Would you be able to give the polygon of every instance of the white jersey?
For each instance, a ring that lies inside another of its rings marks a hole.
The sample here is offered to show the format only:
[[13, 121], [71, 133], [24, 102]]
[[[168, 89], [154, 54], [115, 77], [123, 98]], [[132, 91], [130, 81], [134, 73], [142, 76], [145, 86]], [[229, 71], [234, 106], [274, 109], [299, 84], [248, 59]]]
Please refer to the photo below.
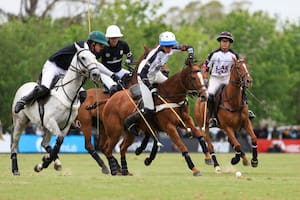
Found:
[[232, 51], [222, 52], [220, 49], [212, 53], [211, 57], [209, 59], [208, 67], [211, 68], [211, 76], [224, 77], [229, 77], [230, 73], [231, 66], [234, 64], [233, 58], [237, 59], [239, 57]]
[[231, 50], [230, 50], [226, 52], [221, 51], [221, 49], [218, 49], [210, 54], [209, 58], [209, 61], [207, 65], [209, 68], [213, 68], [211, 70], [211, 76], [208, 85], [208, 93], [214, 95], [221, 84], [228, 84], [230, 76], [230, 72], [231, 68], [234, 63], [233, 58], [234, 58], [238, 59], [238, 55]]

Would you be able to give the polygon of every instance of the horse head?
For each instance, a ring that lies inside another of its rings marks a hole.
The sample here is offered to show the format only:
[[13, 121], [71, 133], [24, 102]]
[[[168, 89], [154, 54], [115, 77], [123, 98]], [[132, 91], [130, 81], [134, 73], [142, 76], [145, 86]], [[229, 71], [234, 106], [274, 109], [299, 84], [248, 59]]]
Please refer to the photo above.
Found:
[[88, 43], [84, 43], [84, 47], [82, 49], [78, 44], [74, 43], [75, 46], [77, 50], [77, 52], [73, 58], [71, 65], [72, 69], [81, 75], [85, 77], [89, 78], [93, 81], [100, 81], [101, 76], [100, 75], [100, 69], [96, 57], [90, 50], [87, 44]]
[[230, 82], [234, 83], [240, 87], [250, 88], [252, 85], [253, 80], [248, 71], [248, 67], [246, 63], [246, 57], [244, 57], [240, 59], [233, 58], [234, 64], [231, 69], [231, 71]]
[[200, 97], [201, 102], [202, 101], [206, 101], [208, 97], [208, 94], [201, 71], [201, 67], [202, 65], [201, 63], [197, 65], [192, 63], [190, 63], [182, 70], [180, 78], [181, 84], [187, 91], [189, 95]]

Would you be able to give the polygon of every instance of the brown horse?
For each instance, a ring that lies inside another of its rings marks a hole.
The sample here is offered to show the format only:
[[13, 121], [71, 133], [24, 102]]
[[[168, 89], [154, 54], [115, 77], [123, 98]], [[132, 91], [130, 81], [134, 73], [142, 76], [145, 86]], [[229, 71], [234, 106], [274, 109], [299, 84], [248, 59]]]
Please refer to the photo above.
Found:
[[[194, 65], [190, 64], [158, 86], [159, 96], [157, 96], [162, 98], [155, 98], [155, 104], [161, 108], [156, 107], [158, 111], [154, 117], [155, 127], [167, 133], [173, 142], [180, 150], [186, 161], [188, 166], [192, 171], [195, 177], [200, 175], [199, 170], [195, 167], [188, 153], [188, 150], [180, 138], [176, 128], [179, 126], [183, 126], [181, 120], [179, 120], [178, 115], [182, 118], [185, 117], [184, 121], [188, 122], [187, 118], [192, 121], [188, 123], [194, 135], [200, 140], [202, 139], [202, 132], [195, 127], [191, 117], [183, 116], [181, 109], [186, 99], [187, 94], [191, 92], [200, 96], [203, 100], [207, 100], [207, 92], [200, 69], [200, 65]], [[111, 173], [113, 175], [120, 175], [120, 174], [116, 160], [112, 154], [114, 148], [124, 131], [126, 132], [123, 136], [123, 141], [120, 147], [121, 163], [121, 171], [122, 175], [129, 175], [126, 159], [125, 155], [128, 147], [133, 143], [135, 136], [124, 129], [124, 123], [129, 115], [136, 111], [136, 105], [131, 98], [129, 90], [123, 90], [111, 97], [104, 107], [102, 119], [106, 135], [107, 133], [107, 148], [105, 151], [110, 167]], [[140, 129], [145, 130], [150, 133], [151, 133], [143, 120], [138, 125]], [[169, 102], [166, 105], [164, 101]]]
[[[227, 133], [229, 141], [236, 153], [231, 162], [233, 165], [238, 163], [242, 157], [244, 165], [249, 165], [248, 159], [243, 151], [242, 152], [241, 146], [235, 136], [235, 131], [242, 129], [242, 128], [250, 135], [252, 143], [252, 158], [251, 163], [252, 167], [257, 167], [258, 163], [257, 156], [257, 139], [254, 133], [253, 128], [251, 122], [249, 118], [247, 101], [246, 100], [245, 91], [247, 88], [252, 86], [252, 78], [248, 71], [248, 67], [246, 63], [246, 58], [241, 59], [237, 60], [233, 58], [235, 63], [232, 67], [230, 73], [230, 79], [229, 83], [225, 86], [220, 88], [216, 94], [216, 112], [219, 123], [219, 127]], [[195, 117], [197, 122], [200, 127], [204, 127], [204, 112], [206, 104], [197, 100], [195, 104]], [[206, 120], [205, 133], [208, 147], [213, 159], [215, 167], [219, 165], [216, 158], [214, 154], [214, 149], [210, 141], [208, 125], [208, 117]]]
[[[103, 150], [106, 140], [106, 136], [104, 132], [102, 121], [102, 114], [104, 106], [107, 101], [111, 96], [101, 88], [93, 88], [87, 90], [87, 96], [85, 100], [81, 105], [78, 111], [77, 119], [79, 120], [82, 131], [85, 138], [85, 147], [89, 154], [94, 158], [97, 163], [102, 169], [102, 173], [108, 174], [109, 171], [105, 164], [96, 151], [92, 143], [92, 128], [97, 126], [98, 132], [98, 139], [96, 143], [100, 150]], [[132, 75], [130, 79], [126, 81], [124, 87], [127, 88], [137, 83], [137, 67], [134, 69], [130, 69]], [[139, 59], [136, 66], [140, 65], [139, 64], [150, 51], [151, 49], [145, 46], [144, 47], [144, 53]], [[168, 68], [165, 66], [164, 70], [167, 72]]]

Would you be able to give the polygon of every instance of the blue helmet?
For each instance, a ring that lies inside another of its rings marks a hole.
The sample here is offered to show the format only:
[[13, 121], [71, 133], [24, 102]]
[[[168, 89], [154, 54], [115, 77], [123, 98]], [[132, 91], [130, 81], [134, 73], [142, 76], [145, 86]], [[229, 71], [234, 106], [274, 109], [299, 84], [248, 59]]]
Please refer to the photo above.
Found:
[[176, 40], [176, 39], [175, 35], [171, 32], [167, 32], [169, 31], [165, 32], [164, 32], [160, 34], [159, 39], [159, 44], [162, 46], [173, 46], [179, 43]]

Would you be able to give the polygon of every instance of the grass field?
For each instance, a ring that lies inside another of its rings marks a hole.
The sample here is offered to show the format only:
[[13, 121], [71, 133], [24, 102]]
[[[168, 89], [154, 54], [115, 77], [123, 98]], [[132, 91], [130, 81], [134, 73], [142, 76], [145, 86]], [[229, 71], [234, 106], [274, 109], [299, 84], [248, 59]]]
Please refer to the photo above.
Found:
[[[60, 157], [63, 164], [63, 170], [58, 172], [53, 169], [53, 164], [47, 169], [39, 173], [34, 173], [33, 168], [41, 159], [41, 154], [19, 154], [18, 159], [21, 176], [12, 176], [10, 167], [11, 163], [9, 154], [0, 154], [0, 168], [1, 172], [0, 179], [0, 200], [75, 200], [171, 200], [217, 200], [221, 199], [236, 200], [287, 200], [300, 199], [300, 175], [299, 171], [300, 161], [300, 154], [259, 154], [259, 164], [258, 168], [246, 167], [242, 166], [241, 162], [236, 166], [230, 165], [230, 160], [233, 154], [217, 154], [223, 173], [216, 174], [212, 166], [204, 165], [203, 154], [191, 154], [192, 159], [203, 175], [199, 177], [193, 177], [191, 172], [187, 167], [183, 158], [180, 153], [159, 153], [151, 165], [147, 167], [143, 164], [144, 158], [149, 155], [145, 154], [138, 156], [129, 153], [127, 157], [129, 170], [134, 176], [122, 177], [114, 177], [102, 174], [100, 169], [88, 154], [61, 154]], [[240, 179], [235, 177], [235, 171], [241, 171], [243, 175]]]

